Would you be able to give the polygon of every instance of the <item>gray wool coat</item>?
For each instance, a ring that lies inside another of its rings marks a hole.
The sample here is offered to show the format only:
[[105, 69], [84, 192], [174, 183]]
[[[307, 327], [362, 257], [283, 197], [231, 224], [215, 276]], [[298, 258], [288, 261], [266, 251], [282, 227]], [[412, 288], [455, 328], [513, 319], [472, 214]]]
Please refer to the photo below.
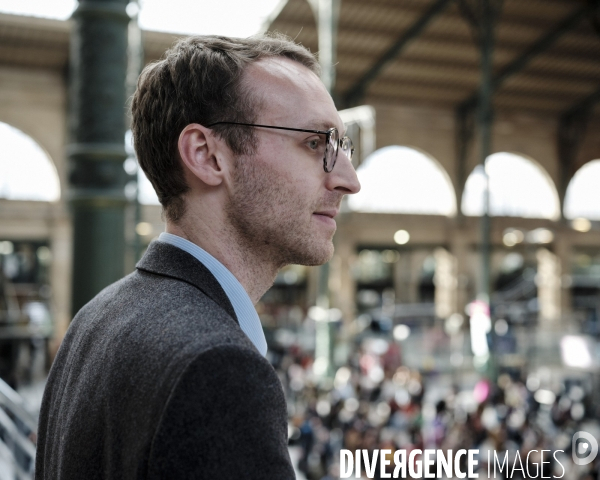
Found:
[[287, 448], [287, 419], [285, 398], [276, 372], [241, 330], [230, 302], [214, 276], [192, 256], [177, 247], [161, 242], [153, 242], [133, 273], [103, 290], [78, 313], [71, 324], [51, 369], [44, 395], [39, 424], [35, 479], [69, 480], [122, 479], [253, 479], [286, 480], [295, 478]]

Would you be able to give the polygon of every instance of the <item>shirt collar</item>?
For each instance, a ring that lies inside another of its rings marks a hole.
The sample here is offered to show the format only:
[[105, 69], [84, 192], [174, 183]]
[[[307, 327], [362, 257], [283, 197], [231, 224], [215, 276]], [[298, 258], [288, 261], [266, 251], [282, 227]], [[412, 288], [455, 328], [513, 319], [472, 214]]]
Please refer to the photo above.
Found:
[[165, 232], [159, 235], [158, 240], [175, 246], [185, 251], [193, 256], [205, 266], [213, 275], [222, 287], [230, 301], [233, 307], [241, 328], [262, 355], [266, 357], [267, 349], [267, 345], [266, 341], [259, 317], [247, 293], [241, 284], [233, 274], [221, 263], [214, 257], [197, 245], [179, 236]]

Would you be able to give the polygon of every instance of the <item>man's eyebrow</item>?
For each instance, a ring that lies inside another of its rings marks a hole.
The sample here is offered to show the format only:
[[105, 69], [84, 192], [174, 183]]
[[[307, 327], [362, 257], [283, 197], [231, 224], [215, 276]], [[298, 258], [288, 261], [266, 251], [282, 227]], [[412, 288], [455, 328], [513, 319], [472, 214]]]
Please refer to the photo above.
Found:
[[[306, 123], [307, 127], [305, 129], [320, 130], [326, 131], [333, 127], [338, 128], [334, 123], [328, 121], [320, 120], [314, 120]], [[340, 132], [340, 136], [342, 137], [346, 135], [347, 131], [345, 124], [343, 124], [343, 132], [344, 133]]]

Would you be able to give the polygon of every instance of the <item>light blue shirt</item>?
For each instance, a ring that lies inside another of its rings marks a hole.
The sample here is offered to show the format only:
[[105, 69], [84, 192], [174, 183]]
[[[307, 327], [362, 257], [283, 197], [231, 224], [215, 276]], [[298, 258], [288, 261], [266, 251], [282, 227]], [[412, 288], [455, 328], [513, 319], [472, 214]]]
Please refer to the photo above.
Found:
[[197, 245], [183, 238], [176, 235], [164, 232], [159, 235], [158, 240], [175, 246], [185, 251], [193, 256], [205, 266], [210, 271], [220, 284], [230, 301], [235, 312], [241, 328], [260, 353], [265, 357], [267, 352], [267, 345], [266, 341], [259, 317], [247, 293], [241, 284], [233, 274], [221, 263], [215, 258]]

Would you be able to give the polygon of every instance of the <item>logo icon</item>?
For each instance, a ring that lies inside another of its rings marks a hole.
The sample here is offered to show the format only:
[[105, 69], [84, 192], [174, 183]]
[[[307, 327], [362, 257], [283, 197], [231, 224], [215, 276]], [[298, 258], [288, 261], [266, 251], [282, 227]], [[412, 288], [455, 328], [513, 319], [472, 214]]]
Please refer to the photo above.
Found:
[[[578, 465], [586, 465], [592, 462], [596, 457], [598, 453], [598, 443], [592, 435], [583, 431], [579, 431], [574, 434], [572, 441], [572, 455], [574, 463]], [[577, 441], [581, 439], [581, 441]]]

